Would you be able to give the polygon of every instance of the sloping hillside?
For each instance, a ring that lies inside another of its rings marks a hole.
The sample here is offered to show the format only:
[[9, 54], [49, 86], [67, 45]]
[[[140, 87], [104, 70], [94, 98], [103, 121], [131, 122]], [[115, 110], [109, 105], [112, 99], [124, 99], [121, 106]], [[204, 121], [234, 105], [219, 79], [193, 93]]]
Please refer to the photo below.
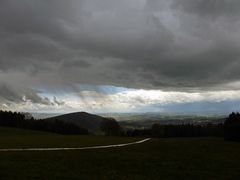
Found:
[[53, 120], [57, 119], [61, 121], [68, 122], [75, 124], [79, 126], [87, 129], [92, 132], [100, 131], [100, 126], [101, 122], [106, 118], [97, 115], [91, 114], [84, 112], [75, 112], [77, 113], [72, 113], [61, 115], [46, 119], [47, 120]]

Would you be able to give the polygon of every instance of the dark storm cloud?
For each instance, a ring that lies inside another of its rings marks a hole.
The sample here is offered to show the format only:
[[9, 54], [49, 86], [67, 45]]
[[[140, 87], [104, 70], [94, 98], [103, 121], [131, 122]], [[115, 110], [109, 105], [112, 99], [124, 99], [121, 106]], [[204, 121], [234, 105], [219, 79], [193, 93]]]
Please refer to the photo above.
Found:
[[226, 17], [226, 16], [230, 17], [237, 16], [240, 14], [239, 10], [240, 2], [235, 0], [220, 0], [222, 1], [214, 0], [200, 0], [196, 1], [188, 0], [174, 0], [174, 2], [172, 5], [173, 8], [175, 8], [179, 9], [183, 11], [186, 11], [190, 13], [196, 14], [203, 17], [207, 17], [207, 16], [215, 18], [220, 17]]
[[[108, 0], [99, 1], [95, 0], [47, 0], [38, 1], [34, 0], [0, 0], [0, 80], [12, 84], [23, 84], [29, 88], [36, 87], [81, 84], [111, 85], [127, 87], [165, 89], [169, 90], [216, 89], [232, 88], [224, 85], [239, 80], [240, 56], [240, 29], [239, 12], [240, 4], [238, 0], [200, 0], [196, 1], [186, 0], [129, 0], [116, 1]], [[35, 102], [41, 101], [48, 103], [49, 99], [38, 99], [37, 94], [30, 94], [30, 99]], [[21, 100], [21, 96], [12, 92], [8, 98]], [[6, 95], [7, 90], [3, 87], [1, 94]], [[57, 99], [53, 100], [58, 104]]]
[[45, 97], [44, 98], [38, 95], [37, 92], [36, 92], [32, 90], [29, 90], [24, 92], [28, 92], [25, 94], [25, 99], [28, 100], [29, 100], [33, 103], [36, 104], [34, 103], [39, 104], [49, 105], [53, 105], [55, 104], [51, 102], [49, 98]]
[[17, 93], [16, 90], [14, 90], [9, 87], [7, 87], [9, 86], [5, 84], [1, 84], [0, 87], [0, 97], [2, 100], [13, 101], [18, 102], [22, 102], [23, 100], [22, 96]]
[[32, 103], [48, 105], [53, 105], [49, 99], [45, 97], [43, 98], [38, 95], [37, 92], [31, 89], [25, 89], [18, 87], [12, 87], [5, 83], [1, 83], [0, 86], [0, 96], [1, 104], [6, 103], [12, 103], [10, 102], [20, 103], [28, 101], [31, 101]]

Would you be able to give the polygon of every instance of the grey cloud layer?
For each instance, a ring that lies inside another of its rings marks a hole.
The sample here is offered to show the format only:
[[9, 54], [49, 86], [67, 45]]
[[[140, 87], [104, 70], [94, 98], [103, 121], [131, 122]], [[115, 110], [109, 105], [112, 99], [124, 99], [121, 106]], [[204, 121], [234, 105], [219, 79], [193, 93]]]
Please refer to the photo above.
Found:
[[[43, 0], [39, 1], [35, 0], [0, 0], [0, 82], [9, 82], [12, 86], [22, 84], [30, 88], [39, 86], [56, 85], [68, 85], [79, 83], [100, 85], [105, 84], [137, 88], [144, 88], [185, 90], [198, 89], [217, 89], [232, 88], [224, 85], [239, 80], [240, 56], [240, 29], [239, 12], [240, 4], [239, 0], [200, 0], [196, 1], [188, 0], [124, 0], [120, 1], [106, 0], [99, 1], [95, 0]], [[1, 93], [2, 97], [8, 91], [2, 87]], [[22, 99], [17, 95], [15, 99]], [[15, 95], [12, 93], [9, 98]]]
[[[8, 104], [13, 102], [18, 103], [26, 102], [27, 101], [31, 101], [32, 103], [48, 105], [53, 105], [49, 99], [45, 97], [46, 98], [43, 98], [37, 94], [37, 92], [31, 89], [27, 89], [18, 87], [12, 87], [4, 83], [3, 83], [1, 84], [0, 85], [0, 98], [1, 102], [4, 102]], [[56, 101], [58, 101], [54, 99], [54, 103]]]

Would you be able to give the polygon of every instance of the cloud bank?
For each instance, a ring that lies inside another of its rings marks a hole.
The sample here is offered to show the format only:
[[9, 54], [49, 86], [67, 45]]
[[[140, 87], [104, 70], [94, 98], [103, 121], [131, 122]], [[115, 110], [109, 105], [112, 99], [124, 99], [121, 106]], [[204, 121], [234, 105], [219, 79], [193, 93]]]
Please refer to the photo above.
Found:
[[[225, 92], [224, 97], [228, 97], [229, 92], [237, 93], [240, 89], [239, 81], [240, 75], [239, 71], [240, 67], [240, 24], [239, 15], [240, 2], [236, 0], [200, 0], [196, 1], [186, 0], [124, 0], [120, 1], [110, 0], [99, 1], [95, 0], [44, 0], [40, 1], [32, 0], [0, 0], [0, 90], [1, 106], [7, 106], [22, 103], [22, 107], [31, 102], [31, 106], [51, 106], [55, 108], [64, 105], [62, 98], [56, 99], [57, 95], [69, 93], [69, 88], [74, 92], [82, 93], [76, 86], [83, 84], [89, 84], [95, 86], [108, 85], [138, 89], [145, 89], [147, 94], [153, 91], [169, 92], [160, 96], [168, 97], [172, 91], [179, 93], [201, 93], [207, 99], [209, 93], [220, 91]], [[42, 95], [41, 89], [47, 89], [52, 97]], [[184, 94], [175, 98], [175, 102], [183, 101]], [[195, 95], [186, 98], [190, 101], [195, 100]], [[157, 94], [158, 103], [162, 103]], [[212, 101], [218, 101], [220, 98]]]

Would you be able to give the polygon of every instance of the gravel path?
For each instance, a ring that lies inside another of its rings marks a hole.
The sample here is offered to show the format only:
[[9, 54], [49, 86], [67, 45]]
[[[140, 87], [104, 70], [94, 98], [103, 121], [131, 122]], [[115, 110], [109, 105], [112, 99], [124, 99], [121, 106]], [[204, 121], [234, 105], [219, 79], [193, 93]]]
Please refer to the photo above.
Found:
[[122, 147], [131, 145], [140, 144], [145, 142], [151, 139], [152, 138], [147, 138], [139, 141], [128, 143], [112, 145], [93, 146], [81, 147], [71, 147], [67, 148], [69, 147], [59, 148], [61, 147], [57, 148], [18, 148], [0, 149], [0, 152], [17, 151], [54, 151], [71, 150], [79, 150], [96, 149], [104, 149], [109, 148]]

